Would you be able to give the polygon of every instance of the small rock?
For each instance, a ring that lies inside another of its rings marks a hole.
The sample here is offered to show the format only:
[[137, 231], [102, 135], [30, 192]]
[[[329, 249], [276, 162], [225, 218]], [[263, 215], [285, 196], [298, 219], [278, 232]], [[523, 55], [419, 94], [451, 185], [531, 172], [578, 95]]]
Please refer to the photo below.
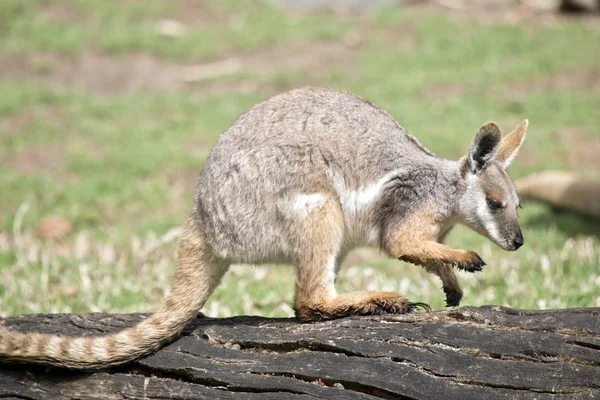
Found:
[[182, 73], [182, 81], [189, 83], [193, 83], [218, 78], [220, 77], [234, 74], [238, 72], [242, 69], [242, 64], [240, 60], [235, 58], [232, 58], [209, 63], [187, 66]]
[[233, 342], [227, 342], [223, 344], [223, 347], [227, 349], [234, 350], [240, 350], [241, 348], [242, 347], [238, 344]]
[[333, 387], [341, 389], [345, 389], [343, 385], [344, 384], [342, 384], [338, 382], [336, 383], [335, 384], [334, 382]]
[[38, 226], [38, 232], [40, 236], [46, 239], [59, 239], [64, 237], [70, 233], [73, 228], [71, 222], [60, 216], [51, 215], [43, 218], [40, 222]]
[[179, 37], [183, 35], [186, 30], [186, 26], [181, 22], [176, 20], [170, 19], [164, 19], [156, 22], [156, 31], [161, 35], [171, 37]]

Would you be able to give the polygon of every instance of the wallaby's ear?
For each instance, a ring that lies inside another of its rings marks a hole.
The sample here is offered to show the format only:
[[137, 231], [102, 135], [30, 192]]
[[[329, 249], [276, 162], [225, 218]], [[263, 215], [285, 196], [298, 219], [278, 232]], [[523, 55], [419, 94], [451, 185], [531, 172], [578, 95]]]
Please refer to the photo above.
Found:
[[474, 139], [471, 144], [468, 159], [469, 165], [471, 172], [476, 172], [484, 169], [491, 160], [496, 156], [501, 140], [501, 133], [499, 127], [493, 122], [488, 122], [480, 127]]
[[524, 141], [528, 125], [528, 120], [526, 119], [519, 124], [512, 132], [505, 136], [501, 140], [500, 147], [497, 156], [497, 160], [503, 164], [506, 169], [511, 163], [517, 154], [519, 148]]

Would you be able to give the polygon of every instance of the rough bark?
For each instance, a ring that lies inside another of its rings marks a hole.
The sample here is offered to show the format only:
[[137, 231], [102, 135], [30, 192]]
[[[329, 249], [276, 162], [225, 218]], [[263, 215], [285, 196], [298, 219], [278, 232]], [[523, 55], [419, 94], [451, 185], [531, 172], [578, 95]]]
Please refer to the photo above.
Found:
[[[333, 399], [505, 399], [600, 398], [600, 308], [528, 311], [499, 307], [465, 307], [447, 311], [394, 316], [356, 317], [318, 323], [301, 323], [293, 319], [273, 319], [258, 317], [241, 317], [222, 319], [200, 317], [190, 324], [180, 338], [155, 354], [126, 366], [93, 373], [49, 369], [33, 366], [0, 365], [0, 398], [37, 399], [282, 399], [322, 398]], [[4, 322], [16, 330], [26, 331], [53, 332], [72, 335], [93, 335], [116, 331], [139, 321], [144, 315], [83, 314], [79, 315], [30, 315], [7, 318]]]

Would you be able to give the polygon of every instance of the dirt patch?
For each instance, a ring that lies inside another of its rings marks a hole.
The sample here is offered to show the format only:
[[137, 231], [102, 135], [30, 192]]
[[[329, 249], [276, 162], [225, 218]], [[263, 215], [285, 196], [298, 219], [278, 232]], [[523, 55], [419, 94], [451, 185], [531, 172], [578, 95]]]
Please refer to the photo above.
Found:
[[15, 137], [19, 135], [23, 129], [27, 127], [35, 121], [35, 118], [32, 112], [28, 110], [24, 110], [12, 115], [3, 116], [0, 119], [0, 131], [4, 135]]
[[[526, 146], [522, 146], [519, 150], [518, 155], [515, 160], [513, 164], [520, 167], [535, 168], [539, 167], [542, 162], [542, 158], [546, 156], [546, 154], [541, 154], [533, 149], [527, 148]], [[511, 131], [507, 129], [502, 132], [505, 134]]]
[[335, 67], [345, 67], [353, 65], [360, 47], [357, 45], [351, 47], [339, 42], [306, 42], [293, 44], [289, 46], [260, 50], [241, 57], [240, 60], [244, 66], [251, 70], [264, 75], [273, 73], [279, 70], [288, 69], [293, 69], [317, 71], [321, 71]]
[[232, 91], [248, 85], [248, 81], [218, 81], [240, 72], [246, 73], [254, 78], [269, 77], [274, 73], [284, 70], [297, 70], [308, 71], [312, 74], [331, 68], [353, 65], [358, 53], [358, 46], [353, 42], [351, 47], [341, 42], [303, 42], [275, 48], [260, 50], [251, 53], [238, 55], [210, 62], [183, 65], [167, 62], [157, 57], [146, 54], [128, 54], [116, 56], [106, 55], [90, 49], [85, 50], [78, 56], [71, 58], [51, 53], [30, 55], [16, 54], [0, 54], [0, 69], [7, 76], [17, 79], [31, 80], [59, 88], [78, 89], [103, 94], [122, 94], [153, 90], [182, 90], [205, 85], [211, 92]]
[[19, 152], [5, 160], [6, 164], [11, 166], [19, 172], [25, 174], [35, 175], [44, 172], [51, 172], [60, 166], [67, 152], [66, 148], [62, 145], [54, 145], [52, 146], [41, 146]]
[[[198, 163], [197, 167], [191, 167], [183, 170], [169, 171], [166, 174], [166, 180], [170, 188], [177, 198], [192, 196], [197, 181], [198, 181], [202, 168], [201, 163]], [[201, 156], [207, 156], [212, 148], [214, 143], [202, 137], [195, 137], [195, 138], [187, 142], [186, 148], [190, 154], [191, 153]]]
[[0, 68], [7, 75], [15, 79], [24, 79], [46, 84], [52, 87], [74, 89], [81, 89], [103, 94], [119, 94], [137, 92], [150, 89], [162, 90], [182, 88], [183, 83], [181, 76], [181, 66], [167, 63], [152, 56], [143, 54], [125, 55], [113, 57], [90, 50], [86, 50], [76, 57], [70, 58], [52, 53], [28, 55], [0, 54]]
[[390, 50], [400, 54], [404, 53], [408, 53], [418, 48], [418, 44], [415, 32], [415, 24], [412, 20], [404, 23], [383, 28], [376, 28], [366, 31], [365, 35], [370, 34], [377, 35], [386, 41], [390, 48]]
[[[554, 92], [569, 91], [575, 91], [588, 94], [593, 93], [600, 93], [600, 67], [589, 67], [566, 71], [546, 76], [538, 77], [508, 82], [503, 86], [504, 91], [511, 97], [518, 97], [541, 90]], [[473, 90], [473, 86], [467, 82], [457, 82], [459, 83], [441, 84], [433, 85], [425, 89], [425, 94], [430, 98], [442, 98], [446, 99], [460, 97]], [[489, 90], [495, 90], [495, 87]]]
[[74, 22], [80, 24], [85, 23], [87, 19], [87, 15], [84, 11], [73, 4], [68, 4], [64, 2], [54, 3], [44, 5], [39, 12], [46, 16], [52, 20], [59, 23], [70, 22]]
[[217, 7], [211, 6], [211, 2], [204, 0], [178, 0], [176, 3], [177, 10], [173, 16], [186, 25], [191, 26], [201, 25], [207, 23], [234, 23], [237, 16], [233, 15], [225, 10]]
[[[172, 2], [169, 10], [165, 16], [175, 18], [186, 25], [191, 26], [199, 25], [207, 23], [225, 23], [232, 19], [232, 15], [224, 9], [211, 5], [211, 1], [203, 0], [176, 0]], [[39, 12], [43, 15], [48, 17], [52, 20], [58, 22], [73, 22], [79, 24], [85, 23], [88, 17], [86, 11], [74, 4], [70, 4], [63, 2], [57, 2], [53, 3], [45, 4], [39, 8]], [[134, 2], [143, 5], [143, 0], [137, 0]]]
[[201, 168], [199, 165], [198, 168], [193, 168], [182, 171], [178, 171], [171, 173], [167, 174], [167, 182], [172, 191], [177, 198], [191, 198], [194, 192], [195, 187], [200, 175]]
[[464, 82], [459, 83], [439, 84], [433, 85], [425, 89], [424, 93], [428, 98], [433, 99], [445, 99], [456, 98], [461, 96], [466, 93], [469, 89], [469, 84]]
[[561, 142], [565, 144], [561, 156], [566, 156], [571, 167], [582, 170], [596, 171], [600, 171], [600, 137], [591, 137], [578, 129], [566, 128], [558, 131], [558, 137]]
[[196, 154], [203, 155], [207, 155], [213, 146], [214, 145], [204, 138], [200, 137], [197, 137], [189, 141], [186, 147], [188, 149], [192, 152]]
[[525, 94], [541, 90], [550, 91], [578, 91], [586, 93], [596, 92], [600, 92], [600, 67], [589, 67], [587, 68], [580, 68], [546, 76], [538, 77], [531, 79], [513, 82], [507, 85], [507, 91], [516, 95]]

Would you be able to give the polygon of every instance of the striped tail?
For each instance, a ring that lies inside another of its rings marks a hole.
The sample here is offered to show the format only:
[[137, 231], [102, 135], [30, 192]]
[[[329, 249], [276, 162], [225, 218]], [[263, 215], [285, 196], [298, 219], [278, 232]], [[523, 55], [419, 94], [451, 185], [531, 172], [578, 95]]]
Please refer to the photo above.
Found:
[[132, 327], [111, 335], [86, 337], [74, 337], [46, 334], [17, 332], [0, 326], [0, 362], [32, 363], [76, 369], [98, 369], [127, 363], [138, 359], [155, 351], [178, 336], [184, 328], [196, 315], [219, 282], [227, 268], [213, 261], [212, 256], [206, 247], [198, 222], [190, 219], [179, 245], [178, 266], [172, 292], [166, 300], [161, 310]]
[[73, 337], [34, 333], [21, 333], [4, 328], [0, 328], [0, 361], [5, 362], [34, 363], [76, 369], [96, 369], [123, 364], [138, 359], [155, 351], [178, 335], [186, 324], [195, 317], [196, 312], [186, 312], [168, 313], [166, 309], [151, 316], [134, 327], [123, 330], [113, 335], [86, 337]]

